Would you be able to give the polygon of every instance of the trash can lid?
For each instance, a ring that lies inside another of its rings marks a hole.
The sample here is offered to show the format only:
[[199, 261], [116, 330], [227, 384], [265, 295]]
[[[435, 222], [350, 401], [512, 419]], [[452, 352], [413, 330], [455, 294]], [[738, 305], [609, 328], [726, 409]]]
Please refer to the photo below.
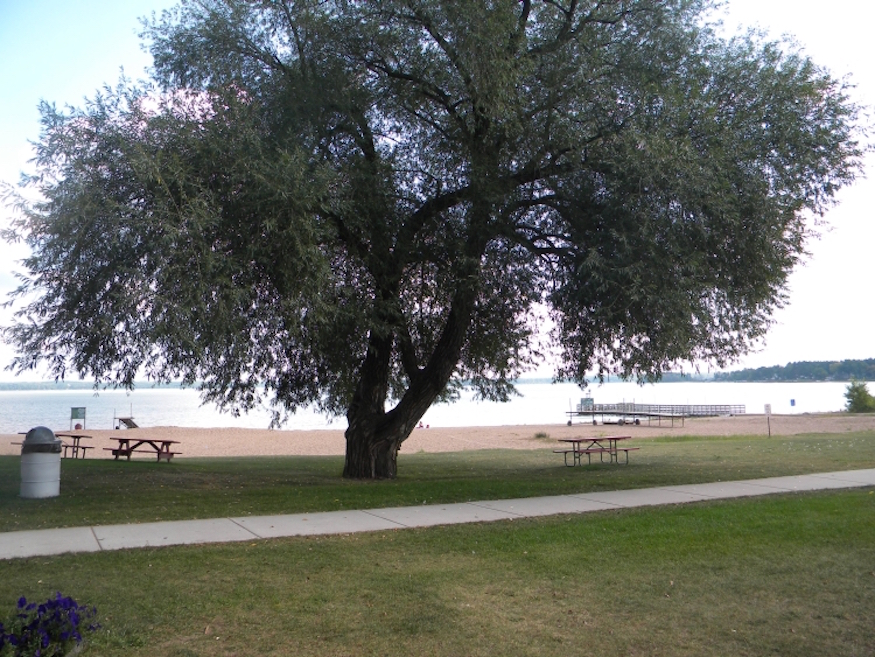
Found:
[[39, 426], [31, 429], [27, 433], [23, 444], [31, 445], [46, 444], [53, 444], [60, 441], [51, 430], [43, 426]]

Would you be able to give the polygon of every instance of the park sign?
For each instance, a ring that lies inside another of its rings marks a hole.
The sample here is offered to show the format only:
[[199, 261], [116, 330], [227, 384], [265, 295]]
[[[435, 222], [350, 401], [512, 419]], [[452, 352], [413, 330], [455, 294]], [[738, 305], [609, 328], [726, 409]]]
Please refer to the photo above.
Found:
[[71, 423], [71, 430], [73, 429], [73, 425], [74, 421], [78, 420], [82, 421], [82, 429], [85, 425], [86, 413], [86, 407], [71, 407], [70, 421]]

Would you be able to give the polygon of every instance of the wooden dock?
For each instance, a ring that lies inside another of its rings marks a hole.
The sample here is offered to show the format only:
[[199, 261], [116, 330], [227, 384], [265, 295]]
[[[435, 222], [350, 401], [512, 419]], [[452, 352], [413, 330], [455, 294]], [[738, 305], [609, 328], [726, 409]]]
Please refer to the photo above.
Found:
[[683, 427], [685, 418], [690, 417], [710, 417], [740, 415], [745, 414], [746, 410], [744, 405], [679, 405], [619, 403], [615, 404], [579, 404], [576, 410], [567, 412], [569, 427], [573, 424], [574, 418], [589, 418], [592, 424], [598, 423], [597, 417], [605, 424], [605, 418], [616, 418], [616, 423], [620, 425], [629, 423], [634, 424], [641, 424], [642, 419], [646, 419], [649, 426], [656, 421], [658, 426], [662, 426], [663, 421], [670, 422], [672, 427], [678, 420]]

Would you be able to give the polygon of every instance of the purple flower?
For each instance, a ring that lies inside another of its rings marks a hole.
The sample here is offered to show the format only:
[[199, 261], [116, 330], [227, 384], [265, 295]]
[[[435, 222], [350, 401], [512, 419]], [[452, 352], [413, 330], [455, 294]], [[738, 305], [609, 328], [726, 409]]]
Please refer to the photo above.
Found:
[[81, 606], [72, 598], [62, 596], [59, 591], [54, 597], [41, 604], [28, 603], [25, 597], [18, 598], [17, 612], [7, 624], [0, 623], [0, 651], [7, 645], [15, 647], [13, 655], [56, 655], [59, 650], [66, 651], [82, 641], [81, 625], [85, 624], [88, 631], [95, 631], [100, 626], [92, 622], [98, 612], [94, 606]]

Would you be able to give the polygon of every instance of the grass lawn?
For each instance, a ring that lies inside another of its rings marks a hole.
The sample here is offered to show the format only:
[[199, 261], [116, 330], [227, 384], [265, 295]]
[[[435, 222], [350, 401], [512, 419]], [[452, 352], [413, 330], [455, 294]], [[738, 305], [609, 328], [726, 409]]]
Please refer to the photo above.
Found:
[[169, 464], [150, 461], [115, 461], [111, 459], [62, 460], [61, 496], [44, 500], [20, 499], [20, 457], [0, 457], [0, 531], [54, 527], [335, 510], [454, 502], [647, 487], [875, 467], [875, 433], [863, 433], [785, 437], [667, 438], [636, 441], [643, 449], [632, 453], [630, 465], [599, 465], [565, 468], [560, 454], [551, 453], [556, 441], [544, 439], [544, 450], [489, 450], [442, 454], [400, 454], [398, 479], [390, 482], [362, 482], [341, 480], [342, 457], [275, 457], [203, 459], [178, 459]]
[[0, 597], [11, 608], [19, 595], [43, 600], [57, 590], [98, 607], [102, 627], [82, 655], [125, 656], [361, 655], [564, 656], [688, 655], [700, 657], [734, 655], [851, 656], [875, 655], [875, 521], [875, 495], [869, 490], [779, 496], [516, 521], [317, 538], [289, 538], [238, 544], [146, 549], [0, 562]]
[[[875, 490], [864, 489], [763, 497], [469, 525], [215, 545], [174, 547], [0, 561], [0, 619], [21, 595], [39, 602], [59, 591], [98, 608], [102, 627], [82, 654], [108, 656], [378, 655], [529, 656], [723, 655], [868, 656], [875, 654]], [[614, 489], [875, 467], [875, 433], [771, 438], [665, 439], [644, 442], [629, 466], [564, 467], [547, 440], [544, 450], [403, 455], [399, 481], [371, 483], [341, 481], [339, 458], [182, 459], [170, 464], [100, 460], [63, 461], [61, 496], [52, 500], [20, 500], [17, 457], [0, 458], [0, 519], [3, 529], [383, 506]]]

